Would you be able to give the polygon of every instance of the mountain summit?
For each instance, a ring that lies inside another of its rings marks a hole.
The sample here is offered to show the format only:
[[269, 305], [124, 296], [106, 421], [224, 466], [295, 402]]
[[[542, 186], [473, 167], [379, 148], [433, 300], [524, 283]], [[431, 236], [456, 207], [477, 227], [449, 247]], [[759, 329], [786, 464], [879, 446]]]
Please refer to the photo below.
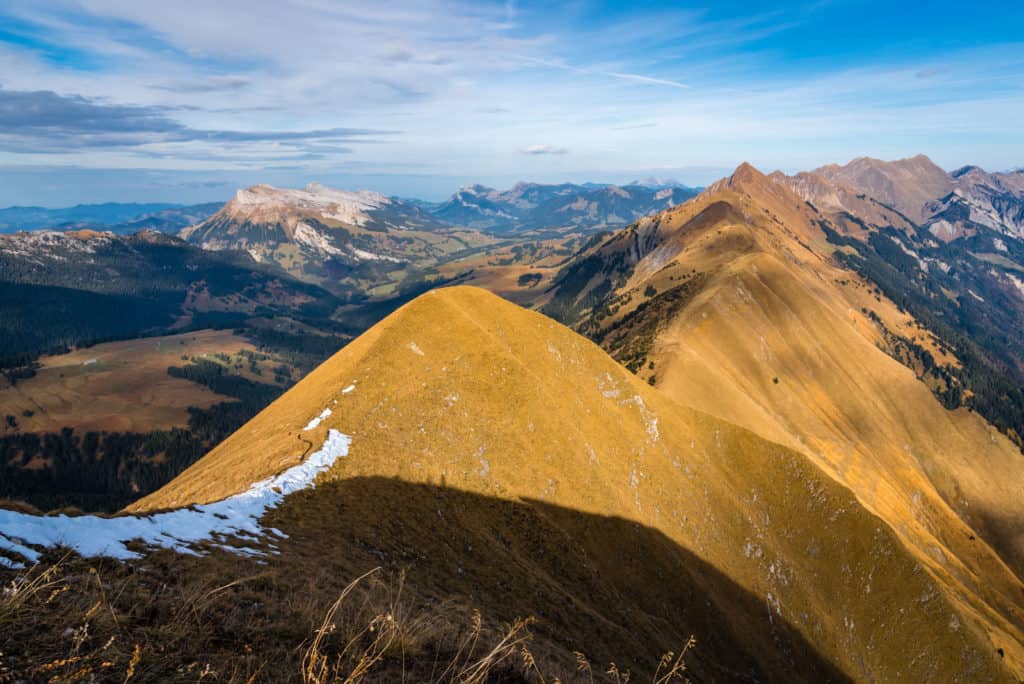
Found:
[[952, 190], [953, 184], [949, 175], [923, 154], [911, 158], [888, 162], [868, 157], [860, 157], [843, 166], [831, 165], [818, 168], [814, 173], [833, 181], [837, 181], [858, 189], [908, 216], [911, 220], [919, 222], [926, 218], [925, 205], [931, 200], [944, 196]]
[[[644, 652], [689, 634], [708, 635], [692, 668], [702, 678], [728, 677], [724, 668], [756, 678], [858, 679], [863, 677], [966, 680], [979, 675], [1004, 680], [1006, 673], [984, 630], [1011, 628], [981, 617], [948, 590], [890, 527], [807, 455], [760, 438], [747, 430], [675, 402], [630, 373], [590, 342], [548, 319], [470, 287], [429, 292], [402, 308], [337, 354], [175, 481], [130, 508], [136, 513], [219, 500], [281, 471], [335, 430], [352, 437], [348, 454], [317, 480], [317, 490], [286, 503], [270, 521], [291, 539], [282, 543], [281, 564], [294, 555], [314, 553], [329, 566], [366, 555], [351, 544], [370, 544], [385, 563], [404, 547], [413, 560], [408, 581], [423, 591], [454, 597], [471, 590], [474, 601], [501, 615], [528, 610], [539, 616], [538, 637], [548, 644], [586, 643], [590, 655], [654, 668]], [[564, 549], [549, 557], [550, 544]]]
[[[960, 363], [948, 347], [858, 271], [845, 267], [842, 250], [864, 242], [898, 250], [918, 283], [922, 267], [897, 245], [900, 233], [892, 225], [868, 231], [863, 219], [849, 219], [865, 237], [844, 238], [845, 226], [797, 195], [784, 178], [768, 177], [746, 164], [686, 205], [639, 221], [578, 256], [561, 274], [544, 309], [594, 339], [626, 365], [672, 398], [793, 448], [854, 493], [861, 505], [885, 521], [949, 596], [1012, 625], [1004, 638], [1019, 642], [1024, 542], [1014, 522], [1024, 513], [1015, 483], [1024, 479], [1024, 462], [1015, 443], [967, 409], [948, 410], [921, 379]], [[987, 589], [965, 590], [964, 574], [985, 579]], [[873, 261], [874, 273], [892, 273]]]
[[337, 294], [357, 298], [373, 287], [394, 286], [393, 279], [401, 279], [407, 266], [431, 267], [449, 253], [489, 242], [476, 233], [450, 227], [413, 204], [373, 192], [340, 190], [313, 183], [302, 189], [283, 189], [264, 184], [238, 190], [234, 198], [208, 219], [181, 231], [181, 237], [207, 250], [243, 250], [258, 261], [275, 265], [298, 279], [322, 286]]

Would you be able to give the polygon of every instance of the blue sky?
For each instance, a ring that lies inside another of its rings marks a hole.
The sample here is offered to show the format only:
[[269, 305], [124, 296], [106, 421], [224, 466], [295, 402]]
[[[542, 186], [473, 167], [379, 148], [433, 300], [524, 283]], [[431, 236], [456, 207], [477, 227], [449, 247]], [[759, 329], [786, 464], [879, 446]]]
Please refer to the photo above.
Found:
[[796, 171], [866, 155], [889, 159], [925, 153], [947, 169], [971, 162], [996, 171], [1024, 164], [1024, 2], [818, 2], [565, 3], [351, 0], [240, 0], [163, 2], [116, 0], [0, 0], [0, 205], [150, 200], [193, 202], [228, 198], [237, 186], [260, 182], [297, 186], [312, 181], [436, 199], [471, 181], [506, 186], [518, 180], [623, 182], [646, 176], [672, 177], [694, 185], [710, 182], [746, 159], [766, 170]]

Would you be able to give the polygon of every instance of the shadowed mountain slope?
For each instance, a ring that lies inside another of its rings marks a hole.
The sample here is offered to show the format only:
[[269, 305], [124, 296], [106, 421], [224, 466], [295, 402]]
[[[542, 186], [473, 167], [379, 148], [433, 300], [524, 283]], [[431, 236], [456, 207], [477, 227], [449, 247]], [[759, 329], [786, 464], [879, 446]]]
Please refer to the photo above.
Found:
[[[524, 684], [542, 677], [568, 682], [617, 682], [606, 670], [611, 662], [643, 682], [657, 667], [660, 653], [678, 652], [690, 634], [699, 635], [697, 646], [686, 654], [686, 673], [691, 681], [766, 681], [785, 673], [785, 680], [841, 683], [850, 679], [817, 654], [815, 645], [753, 594], [658, 530], [621, 518], [588, 514], [537, 500], [509, 500], [433, 484], [414, 484], [384, 477], [358, 477], [321, 483], [317, 490], [293, 494], [265, 520], [288, 537], [274, 539], [278, 552], [261, 558], [238, 556], [220, 548], [198, 558], [159, 550], [125, 564], [95, 559], [67, 561], [58, 571], [87, 578], [86, 583], [68, 582], [55, 600], [24, 606], [14, 620], [0, 614], [7, 675], [32, 674], [31, 663], [48, 663], [42, 672], [60, 677], [67, 646], [68, 604], [79, 602], [94, 615], [80, 654], [109, 641], [143, 644], [133, 672], [140, 681], [191, 681], [184, 673], [206, 670], [233, 681], [297, 681], [302, 656], [328, 608], [356, 577], [373, 572], [347, 596], [318, 649], [332, 655], [357, 642], [353, 661], [367, 641], [358, 634], [373, 616], [385, 611], [399, 624], [399, 642], [370, 668], [368, 682], [452, 681], [439, 674], [458, 658], [456, 651], [477, 610], [482, 628], [476, 658], [521, 617], [534, 617], [528, 647], [537, 670], [526, 666], [518, 651], [492, 669], [485, 681]], [[101, 654], [106, 681], [123, 681], [133, 653], [121, 647]], [[97, 582], [87, 568], [97, 570], [110, 592], [93, 597]], [[63, 672], [82, 671], [90, 666], [89, 656], [73, 661]], [[592, 676], [578, 670], [578, 652], [589, 662]], [[181, 613], [183, 604], [198, 611], [201, 621]]]
[[[876, 516], [807, 454], [775, 444], [720, 419], [682, 406], [628, 372], [593, 344], [548, 319], [473, 288], [452, 288], [430, 292], [397, 311], [329, 360], [171, 484], [132, 506], [133, 512], [218, 500], [296, 463], [333, 428], [352, 436], [350, 453], [321, 478], [320, 488], [291, 497], [270, 519], [289, 514], [289, 535], [307, 519], [331, 526], [335, 507], [376, 507], [392, 530], [457, 518], [479, 542], [521, 550], [508, 566], [504, 600], [511, 606], [538, 605], [521, 579], [549, 562], [557, 564], [540, 607], [552, 633], [582, 622], [595, 581], [630, 586], [629, 610], [614, 614], [639, 645], [667, 643], [695, 631], [712, 644], [700, 657], [723, 668], [734, 662], [759, 678], [819, 681], [833, 677], [890, 681], [1009, 681], [1021, 662], [1019, 619], [1012, 601], [999, 592], [1021, 589], [1010, 574], [983, 588], [957, 589], [906, 541], [906, 533]], [[413, 495], [368, 497], [376, 478], [396, 479], [408, 485], [437, 485], [487, 499], [486, 507], [504, 510], [517, 500], [544, 520], [517, 525], [439, 504], [432, 512]], [[493, 559], [466, 546], [454, 575], [436, 578], [436, 592], [464, 586], [465, 578], [494, 576]], [[667, 542], [643, 542], [631, 556], [616, 525], [571, 522], [582, 514], [654, 529]], [[320, 555], [346, 554], [343, 522], [337, 533], [310, 532]], [[441, 535], [418, 543], [424, 555], [442, 554], [462, 540]], [[361, 548], [386, 549], [391, 535], [373, 531], [356, 537]], [[643, 661], [629, 640], [594, 641], [619, 644], [618, 659]], [[739, 679], [707, 664], [704, 679]], [[983, 591], [999, 608], [956, 591]], [[549, 524], [562, 529], [567, 543], [547, 546], [557, 536]], [[334, 497], [340, 487], [357, 494]], [[394, 559], [394, 548], [379, 556]]]

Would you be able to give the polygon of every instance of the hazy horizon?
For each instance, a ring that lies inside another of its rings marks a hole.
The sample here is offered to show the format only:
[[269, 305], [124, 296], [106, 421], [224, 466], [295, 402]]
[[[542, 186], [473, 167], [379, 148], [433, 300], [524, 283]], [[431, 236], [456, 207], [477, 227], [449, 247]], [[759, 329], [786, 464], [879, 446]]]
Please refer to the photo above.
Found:
[[[52, 184], [39, 186], [39, 196], [46, 197], [60, 187], [66, 189], [69, 200], [63, 203], [23, 202], [0, 202], [0, 209], [18, 206], [37, 206], [48, 209], [64, 208], [82, 204], [127, 203], [167, 203], [185, 205], [228, 201], [237, 190], [259, 184], [267, 184], [283, 188], [301, 188], [313, 182], [345, 190], [372, 190], [388, 196], [434, 202], [446, 200], [460, 189], [477, 184], [504, 191], [519, 183], [554, 184], [568, 183], [579, 184], [624, 185], [656, 179], [675, 182], [690, 188], [702, 188], [731, 174], [741, 162], [729, 167], [703, 168], [657, 169], [589, 174], [584, 172], [530, 178], [503, 176], [485, 178], [439, 175], [402, 175], [350, 176], [327, 173], [305, 178], [288, 171], [274, 169], [231, 176], [238, 181], [191, 179], [188, 172], [144, 172], [140, 175], [136, 170], [108, 170], [108, 175], [99, 176], [91, 169], [0, 169], [0, 182], [7, 183], [10, 175], [29, 176], [38, 175], [40, 182]], [[812, 170], [828, 163], [845, 164], [853, 159], [835, 160], [807, 168], [758, 167], [764, 174], [779, 171], [789, 174]], [[0, 198], [12, 196], [9, 186], [1, 185]], [[972, 163], [967, 163], [943, 167], [948, 173]], [[1019, 167], [984, 170], [994, 172], [1017, 171]], [[110, 185], [111, 178], [117, 179], [117, 184]], [[102, 195], [106, 189], [111, 196]]]
[[[376, 191], [389, 196], [435, 202], [447, 199], [460, 189], [476, 183], [500, 190], [509, 189], [517, 183], [558, 184], [562, 183], [622, 185], [654, 178], [677, 182], [688, 187], [703, 187], [732, 172], [733, 168], [717, 169], [676, 169], [678, 173], [626, 172], [589, 175], [585, 172], [560, 176], [526, 178], [511, 176], [499, 176], [487, 178], [436, 175], [408, 176], [403, 175], [349, 176], [327, 173], [307, 177], [277, 170], [231, 175], [237, 181], [194, 178], [187, 172], [139, 172], [135, 170], [111, 170], [99, 177], [92, 169], [0, 169], [0, 208], [19, 206], [38, 206], [50, 209], [82, 204], [119, 203], [160, 203], [195, 204], [229, 200], [238, 189], [264, 183], [283, 188], [301, 188], [313, 182], [340, 189]], [[61, 188], [67, 189], [69, 198], [80, 199], [56, 204], [43, 202], [3, 201], [15, 195], [8, 184], [12, 175], [35, 177], [40, 181], [36, 193], [18, 193], [18, 197], [37, 195], [44, 198]]]

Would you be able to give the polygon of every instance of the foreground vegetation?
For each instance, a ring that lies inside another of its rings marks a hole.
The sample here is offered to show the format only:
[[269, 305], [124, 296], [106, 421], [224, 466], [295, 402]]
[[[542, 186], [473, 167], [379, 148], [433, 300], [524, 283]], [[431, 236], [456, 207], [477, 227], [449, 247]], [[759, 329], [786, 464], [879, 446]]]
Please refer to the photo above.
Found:
[[[622, 683], [632, 678], [613, 663], [598, 668], [580, 651], [572, 652], [570, 668], [533, 653], [533, 618], [520, 618], [504, 624], [487, 620], [479, 611], [450, 602], [426, 603], [407, 588], [404, 574], [374, 568], [349, 582], [330, 605], [302, 598], [306, 593], [273, 592], [268, 576], [258, 572], [223, 583], [216, 576], [175, 574], [172, 557], [162, 556], [135, 567], [111, 561], [92, 562], [67, 554], [53, 555], [24, 572], [6, 573], [0, 608], [0, 681], [88, 682], [93, 681], [300, 681], [312, 684], [331, 682], [395, 681], [480, 683], [489, 682], [608, 681]], [[691, 636], [678, 652], [664, 653], [650, 682], [687, 681], [685, 656], [697, 644]]]

